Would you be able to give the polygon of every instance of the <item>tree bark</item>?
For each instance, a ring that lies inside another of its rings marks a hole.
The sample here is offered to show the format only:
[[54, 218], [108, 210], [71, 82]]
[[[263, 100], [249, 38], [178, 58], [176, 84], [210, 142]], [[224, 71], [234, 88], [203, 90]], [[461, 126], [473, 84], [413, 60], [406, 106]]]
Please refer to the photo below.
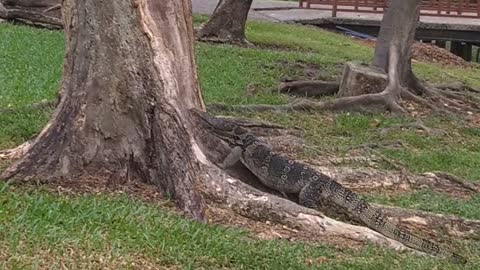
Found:
[[401, 85], [415, 89], [419, 89], [418, 81], [411, 69], [411, 47], [414, 41], [416, 28], [419, 20], [421, 0], [390, 0], [387, 12], [384, 14], [374, 54], [373, 65], [384, 70], [388, 73], [389, 65], [390, 46], [393, 42], [397, 46], [396, 51], [399, 56], [399, 61], [397, 65]]
[[3, 173], [3, 178], [26, 181], [79, 181], [83, 178], [105, 178], [114, 183], [137, 180], [156, 184], [163, 194], [173, 196], [186, 212], [197, 219], [202, 219], [203, 201], [198, 191], [202, 169], [194, 152], [193, 137], [190, 118], [187, 109], [192, 108], [202, 109], [203, 105], [197, 80], [193, 50], [193, 28], [191, 22], [191, 5], [189, 0], [177, 0], [159, 1], [151, 0], [125, 1], [65, 0], [63, 8], [67, 46], [59, 104], [51, 120], [26, 151], [25, 155]]
[[211, 17], [200, 29], [197, 36], [201, 39], [219, 42], [238, 43], [246, 43], [247, 41], [245, 35], [245, 26], [249, 11], [253, 0], [220, 0]]

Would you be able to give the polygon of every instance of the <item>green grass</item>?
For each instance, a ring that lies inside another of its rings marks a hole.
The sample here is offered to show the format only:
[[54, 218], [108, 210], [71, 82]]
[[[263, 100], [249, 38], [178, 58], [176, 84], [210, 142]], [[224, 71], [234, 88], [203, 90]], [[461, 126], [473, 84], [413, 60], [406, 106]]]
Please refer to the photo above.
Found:
[[450, 214], [469, 219], [473, 219], [480, 220], [480, 195], [476, 195], [471, 198], [465, 199], [452, 199], [451, 197], [428, 190], [421, 190], [423, 191], [418, 191], [402, 196], [393, 196], [381, 195], [369, 196], [371, 200], [378, 203], [406, 208], [412, 208], [442, 214]]
[[[99, 269], [104, 268], [139, 269], [138, 264], [153, 267], [177, 267], [187, 269], [381, 269], [395, 265], [404, 269], [431, 269], [437, 267], [444, 269], [459, 269], [455, 266], [432, 258], [421, 258], [370, 247], [358, 251], [348, 250], [341, 251], [327, 246], [297, 243], [277, 240], [267, 241], [257, 240], [244, 231], [215, 226], [201, 224], [185, 219], [162, 207], [132, 199], [124, 195], [68, 196], [59, 195], [37, 188], [16, 188], [0, 182], [0, 269], [55, 269], [65, 265], [70, 269]], [[465, 247], [469, 256], [475, 257], [474, 251], [479, 243], [467, 243]], [[475, 265], [470, 265], [473, 270]]]
[[380, 147], [378, 150], [387, 157], [395, 161], [399, 161], [412, 171], [419, 173], [438, 171], [445, 171], [465, 178], [472, 181], [480, 181], [480, 128], [464, 128], [462, 123], [438, 117], [431, 117], [426, 119], [426, 126], [439, 128], [447, 132], [449, 136], [437, 135], [429, 135], [421, 131], [397, 128], [391, 129], [387, 132], [382, 132], [386, 128], [391, 128], [402, 123], [412, 122], [414, 119], [392, 117], [383, 115], [339, 114], [335, 115], [312, 113], [295, 113], [285, 114], [264, 113], [260, 114], [249, 114], [245, 116], [271, 121], [289, 127], [301, 127], [305, 132], [305, 138], [310, 147], [316, 149], [316, 151], [305, 150], [305, 157], [315, 158], [321, 152], [343, 155], [349, 153], [350, 149], [366, 143], [383, 143], [400, 141], [404, 145], [399, 148]]
[[61, 75], [65, 46], [62, 32], [56, 31], [51, 31], [18, 26], [13, 26], [5, 24], [0, 24], [0, 71], [0, 108], [24, 106], [45, 99], [52, 99], [56, 96], [57, 89]]
[[[119, 196], [82, 196], [72, 197], [56, 195], [46, 191], [0, 185], [0, 269], [16, 269], [57, 268], [63, 263], [79, 269], [92, 268], [136, 268], [162, 265], [191, 269], [216, 269], [220, 268], [251, 269], [380, 269], [393, 268], [412, 269], [457, 269], [435, 259], [414, 257], [377, 248], [368, 248], [360, 251], [346, 250], [340, 251], [331, 247], [288, 243], [284, 241], [261, 241], [252, 239], [246, 232], [198, 224], [184, 219], [160, 207]], [[373, 51], [346, 37], [308, 27], [257, 22], [248, 23], [247, 36], [258, 48], [243, 48], [227, 45], [197, 44], [196, 49], [200, 82], [206, 103], [223, 102], [229, 104], [279, 104], [288, 102], [289, 98], [272, 93], [282, 76], [302, 76], [304, 70], [294, 67], [299, 63], [321, 69], [323, 77], [334, 78], [340, 75], [344, 61], [370, 62]], [[341, 156], [348, 153], [349, 148], [369, 142], [403, 141], [404, 148], [379, 148], [386, 157], [402, 163], [412, 171], [420, 173], [438, 170], [449, 172], [473, 181], [480, 181], [480, 127], [467, 127], [464, 123], [437, 117], [426, 118], [427, 125], [446, 130], [450, 136], [431, 136], [417, 131], [396, 129], [385, 133], [381, 132], [382, 128], [413, 120], [379, 115], [297, 113], [283, 114], [262, 113], [245, 116], [303, 128], [309, 148], [301, 155], [318, 158], [318, 152], [330, 152]], [[65, 46], [62, 33], [0, 23], [0, 109], [9, 108], [8, 112], [0, 112], [0, 149], [13, 147], [31, 138], [46, 124], [52, 112], [31, 109], [28, 105], [44, 100], [54, 100], [59, 83]], [[381, 195], [370, 196], [372, 200], [395, 205], [479, 219], [480, 200], [476, 197], [468, 200], [460, 200], [426, 191], [389, 197]], [[421, 78], [436, 82], [462, 81], [474, 87], [480, 87], [480, 69], [463, 69], [426, 64], [415, 64], [415, 71]], [[474, 263], [470, 269], [478, 269], [480, 261], [476, 253], [480, 248], [479, 242], [455, 242], [462, 246]], [[194, 16], [195, 24], [203, 22], [207, 17]], [[247, 95], [246, 88], [254, 91]]]
[[50, 100], [54, 98], [57, 92], [62, 69], [63, 58], [65, 47], [62, 33], [57, 31], [50, 31], [10, 25], [0, 23], [0, 109], [16, 109], [11, 113], [0, 113], [0, 149], [9, 148], [28, 140], [44, 126], [49, 117], [50, 113], [27, 109], [30, 104], [44, 100]]

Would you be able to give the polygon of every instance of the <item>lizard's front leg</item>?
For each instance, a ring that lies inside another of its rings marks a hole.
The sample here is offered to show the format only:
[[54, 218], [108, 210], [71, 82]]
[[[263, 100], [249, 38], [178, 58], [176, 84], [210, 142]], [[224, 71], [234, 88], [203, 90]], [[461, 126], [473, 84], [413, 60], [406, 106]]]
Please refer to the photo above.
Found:
[[240, 160], [243, 151], [241, 147], [237, 146], [238, 147], [234, 147], [224, 160], [221, 166], [223, 168], [221, 169], [226, 169], [232, 166]]

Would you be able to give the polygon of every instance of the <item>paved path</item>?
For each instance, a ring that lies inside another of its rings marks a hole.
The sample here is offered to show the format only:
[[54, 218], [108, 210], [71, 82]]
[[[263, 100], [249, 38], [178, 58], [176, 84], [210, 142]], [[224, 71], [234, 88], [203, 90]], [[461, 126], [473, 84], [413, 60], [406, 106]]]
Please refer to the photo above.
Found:
[[[254, 0], [252, 7], [252, 9], [249, 14], [249, 19], [286, 22], [291, 21], [309, 20], [329, 18], [331, 17], [331, 11], [327, 11], [306, 9], [302, 9], [298, 8], [298, 2], [294, 2], [267, 0]], [[480, 19], [451, 18], [422, 16], [421, 18], [421, 22], [440, 24], [471, 25], [480, 26]], [[215, 8], [219, 0], [192, 0], [193, 12], [199, 14], [211, 14]], [[356, 19], [381, 20], [382, 14], [357, 13], [343, 12], [338, 12], [337, 17], [348, 19]], [[271, 10], [273, 8], [290, 8], [292, 9]], [[270, 10], [254, 10], [257, 9], [264, 9], [266, 8]]]

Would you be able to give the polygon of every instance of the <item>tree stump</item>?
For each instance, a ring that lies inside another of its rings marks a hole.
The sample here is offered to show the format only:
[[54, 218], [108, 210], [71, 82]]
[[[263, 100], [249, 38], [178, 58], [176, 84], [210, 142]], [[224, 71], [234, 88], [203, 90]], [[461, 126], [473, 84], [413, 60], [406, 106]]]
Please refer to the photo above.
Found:
[[386, 88], [388, 79], [387, 78], [387, 74], [381, 69], [360, 64], [351, 62], [347, 62], [345, 65], [339, 89], [338, 96], [343, 97], [357, 96], [365, 94], [369, 94], [380, 93]]

